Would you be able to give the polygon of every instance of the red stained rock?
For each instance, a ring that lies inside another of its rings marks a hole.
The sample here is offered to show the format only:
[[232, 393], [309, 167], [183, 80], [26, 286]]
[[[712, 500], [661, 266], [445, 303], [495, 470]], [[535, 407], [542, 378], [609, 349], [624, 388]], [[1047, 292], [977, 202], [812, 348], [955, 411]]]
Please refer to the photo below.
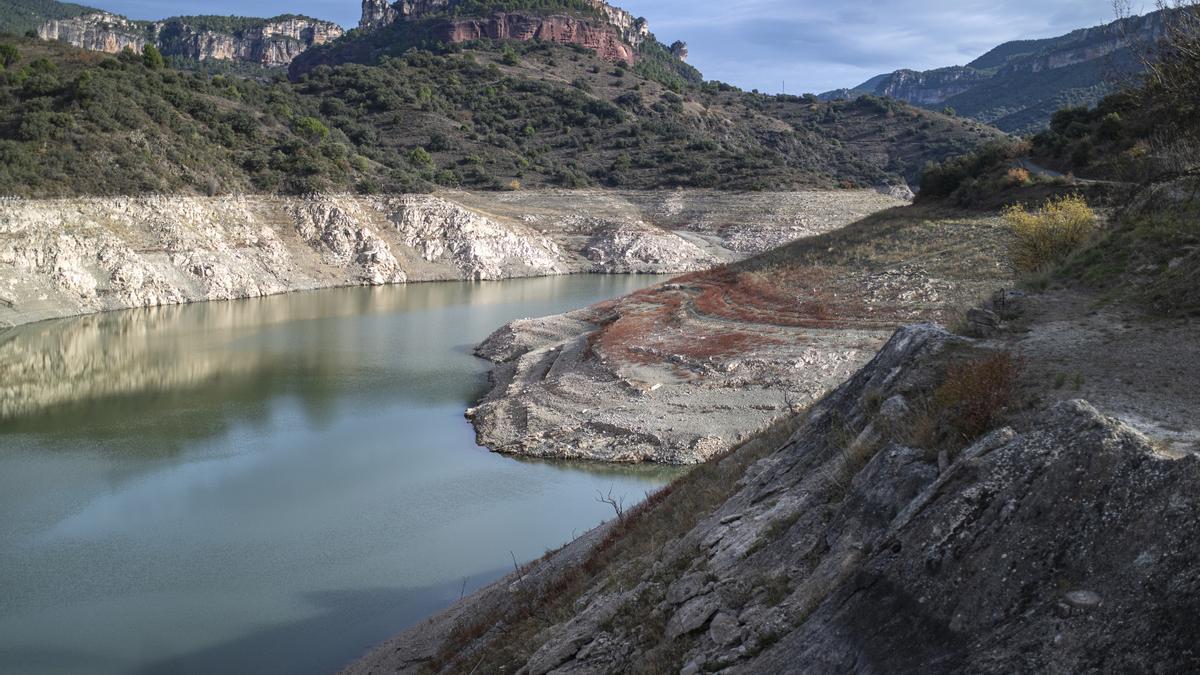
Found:
[[497, 40], [507, 39], [524, 41], [539, 40], [563, 44], [575, 44], [593, 50], [603, 59], [633, 64], [635, 60], [634, 49], [623, 40], [613, 27], [564, 15], [556, 15], [541, 17], [518, 14], [497, 13], [491, 17], [449, 20], [433, 28], [435, 38], [448, 43], [458, 43], [487, 38]]

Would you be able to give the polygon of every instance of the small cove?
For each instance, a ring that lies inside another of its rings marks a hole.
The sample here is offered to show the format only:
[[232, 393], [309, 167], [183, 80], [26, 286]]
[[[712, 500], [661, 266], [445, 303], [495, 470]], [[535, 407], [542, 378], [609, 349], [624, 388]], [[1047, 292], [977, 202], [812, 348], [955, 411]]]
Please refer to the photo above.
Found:
[[471, 356], [470, 347], [510, 319], [562, 312], [657, 283], [662, 277], [593, 275], [483, 283], [441, 283], [319, 291], [261, 299], [116, 312], [31, 324], [0, 334], [0, 668], [0, 672], [330, 672], [393, 633], [511, 570], [512, 558], [530, 560], [612, 515], [595, 493], [611, 489], [631, 503], [680, 474], [679, 469], [534, 462], [499, 456], [477, 446], [463, 411], [482, 393], [489, 364]]

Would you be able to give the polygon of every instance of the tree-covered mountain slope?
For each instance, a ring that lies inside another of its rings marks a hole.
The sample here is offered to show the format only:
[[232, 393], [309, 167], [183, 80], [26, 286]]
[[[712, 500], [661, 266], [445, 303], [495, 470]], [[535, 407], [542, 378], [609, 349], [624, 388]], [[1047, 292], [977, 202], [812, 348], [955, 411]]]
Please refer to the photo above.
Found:
[[440, 185], [492, 189], [553, 186], [712, 187], [727, 189], [784, 189], [792, 187], [870, 186], [916, 179], [923, 165], [979, 146], [999, 133], [975, 122], [870, 98], [852, 102], [822, 103], [812, 99], [747, 94], [725, 85], [664, 83], [582, 47], [541, 42], [477, 41], [432, 52], [415, 50], [368, 65], [319, 66], [292, 83], [281, 77], [268, 81], [172, 70], [131, 52], [112, 57], [34, 38], [5, 39], [18, 54], [0, 75], [0, 195], [40, 196], [84, 194], [362, 191], [424, 191]]

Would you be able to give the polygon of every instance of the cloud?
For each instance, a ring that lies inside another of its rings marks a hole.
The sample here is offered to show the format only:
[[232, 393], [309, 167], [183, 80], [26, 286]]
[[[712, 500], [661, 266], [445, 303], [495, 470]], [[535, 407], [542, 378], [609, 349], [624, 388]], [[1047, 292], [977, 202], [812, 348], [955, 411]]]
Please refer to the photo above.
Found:
[[967, 63], [991, 48], [1008, 40], [1048, 37], [1112, 20], [1111, 6], [1102, 0], [1019, 0], [1011, 2], [988, 0], [899, 0], [830, 2], [773, 0], [618, 0], [617, 4], [650, 20], [651, 29], [666, 43], [680, 38], [690, 44], [690, 59], [707, 77], [731, 82], [743, 87], [776, 92], [786, 80], [789, 92], [818, 91], [855, 85], [877, 74], [901, 68], [925, 69]]

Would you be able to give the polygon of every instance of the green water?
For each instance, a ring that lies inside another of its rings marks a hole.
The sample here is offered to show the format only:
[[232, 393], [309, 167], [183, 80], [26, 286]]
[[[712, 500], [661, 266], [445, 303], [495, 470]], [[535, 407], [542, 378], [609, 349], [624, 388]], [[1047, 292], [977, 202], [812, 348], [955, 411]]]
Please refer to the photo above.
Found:
[[469, 348], [507, 320], [564, 311], [653, 284], [655, 277], [587, 276], [476, 284], [454, 283], [323, 291], [257, 300], [118, 312], [36, 324], [0, 333], [0, 673], [321, 673], [335, 670], [381, 640], [459, 598], [511, 569], [512, 558], [531, 559], [612, 515], [594, 499], [599, 488], [635, 500], [677, 475], [675, 470], [519, 461], [479, 449], [462, 412], [484, 391], [488, 364], [471, 356]]

